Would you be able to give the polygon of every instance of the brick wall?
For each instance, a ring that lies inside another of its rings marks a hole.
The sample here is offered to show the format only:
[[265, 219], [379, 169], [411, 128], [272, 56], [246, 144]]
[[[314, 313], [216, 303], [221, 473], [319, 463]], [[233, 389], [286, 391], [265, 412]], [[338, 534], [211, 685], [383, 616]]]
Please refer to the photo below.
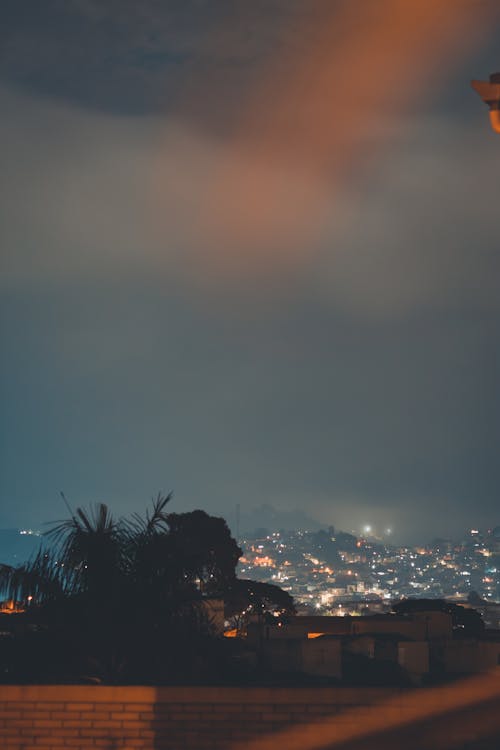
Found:
[[123, 750], [142, 748], [150, 750], [223, 750], [240, 741], [249, 740], [294, 724], [304, 724], [328, 716], [334, 716], [349, 707], [370, 705], [395, 691], [375, 688], [261, 688], [170, 687], [50, 686], [10, 686], [0, 686], [0, 747], [4, 750], [57, 750], [61, 748]]

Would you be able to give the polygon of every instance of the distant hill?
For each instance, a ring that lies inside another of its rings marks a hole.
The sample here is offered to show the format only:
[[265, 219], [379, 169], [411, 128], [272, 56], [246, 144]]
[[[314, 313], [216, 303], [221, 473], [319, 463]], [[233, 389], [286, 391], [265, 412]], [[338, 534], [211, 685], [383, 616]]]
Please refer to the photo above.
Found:
[[249, 510], [242, 511], [240, 521], [240, 533], [251, 532], [263, 528], [270, 530], [289, 530], [318, 531], [326, 526], [299, 509], [287, 511], [278, 509], [268, 504], [264, 504], [260, 506]]
[[0, 529], [0, 563], [11, 565], [19, 565], [25, 562], [37, 550], [41, 543], [43, 538], [37, 532], [33, 533], [24, 533], [18, 529]]

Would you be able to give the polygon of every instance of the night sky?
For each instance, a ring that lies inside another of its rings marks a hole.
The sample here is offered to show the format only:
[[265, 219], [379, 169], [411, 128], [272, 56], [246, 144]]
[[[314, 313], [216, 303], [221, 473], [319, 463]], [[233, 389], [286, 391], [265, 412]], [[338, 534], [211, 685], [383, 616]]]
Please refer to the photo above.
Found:
[[486, 108], [469, 84], [500, 69], [500, 2], [491, 0], [169, 0], [3, 0], [0, 11], [1, 369], [0, 527], [37, 524], [65, 516], [60, 489], [74, 506], [103, 500], [119, 513], [140, 511], [158, 491], [173, 491], [175, 512], [200, 507], [234, 521], [236, 504], [244, 514], [263, 504], [300, 512], [347, 530], [393, 528], [396, 540], [415, 541], [500, 524], [500, 399], [499, 395], [500, 249], [500, 137], [490, 130]]

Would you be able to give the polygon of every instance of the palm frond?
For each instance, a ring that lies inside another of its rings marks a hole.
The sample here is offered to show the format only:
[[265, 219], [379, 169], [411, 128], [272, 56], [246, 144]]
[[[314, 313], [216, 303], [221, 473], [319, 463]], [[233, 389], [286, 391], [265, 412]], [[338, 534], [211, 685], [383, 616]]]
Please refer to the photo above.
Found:
[[20, 602], [25, 602], [29, 599], [35, 604], [43, 604], [63, 598], [68, 594], [73, 593], [77, 587], [77, 579], [75, 575], [56, 559], [55, 555], [41, 547], [33, 558], [20, 567], [0, 566], [0, 587], [10, 599]]
[[60, 564], [65, 568], [73, 590], [81, 592], [92, 592], [99, 600], [104, 600], [107, 593], [117, 585], [125, 567], [123, 562], [125, 537], [121, 524], [115, 521], [109, 509], [105, 504], [99, 503], [89, 509], [77, 508], [73, 516], [69, 519], [55, 523], [46, 534], [54, 541], [54, 550]]
[[10, 599], [15, 598], [10, 595], [10, 591], [11, 593], [12, 579], [14, 574], [15, 568], [12, 566], [5, 564], [0, 564], [0, 591], [2, 594], [2, 596], [6, 596]]
[[147, 509], [144, 516], [134, 512], [130, 518], [123, 521], [124, 527], [131, 538], [145, 536], [149, 536], [154, 533], [167, 531], [168, 525], [168, 515], [164, 511], [165, 506], [172, 498], [172, 492], [164, 496], [159, 493], [156, 498], [152, 500], [152, 507], [151, 511]]

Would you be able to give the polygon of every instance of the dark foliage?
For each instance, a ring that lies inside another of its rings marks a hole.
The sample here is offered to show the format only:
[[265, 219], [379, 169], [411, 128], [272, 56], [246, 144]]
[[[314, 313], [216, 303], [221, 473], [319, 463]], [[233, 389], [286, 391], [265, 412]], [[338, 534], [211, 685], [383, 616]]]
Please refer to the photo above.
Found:
[[284, 617], [295, 614], [294, 598], [287, 592], [276, 585], [249, 580], [235, 579], [225, 592], [224, 596], [226, 617], [233, 622], [234, 627], [243, 632], [250, 619], [257, 615], [259, 617]]
[[199, 583], [202, 590], [206, 593], [218, 593], [227, 588], [235, 580], [235, 569], [242, 552], [233, 538], [224, 519], [211, 516], [201, 510], [196, 510], [190, 513], [169, 514], [167, 518], [170, 533], [169, 537], [173, 547], [174, 558], [179, 564], [178, 575], [191, 583]]
[[484, 623], [480, 614], [474, 609], [469, 608], [441, 599], [406, 599], [394, 605], [393, 609], [396, 614], [411, 614], [417, 612], [424, 612], [439, 611], [449, 613], [452, 618], [452, 624], [455, 635], [467, 637], [480, 635], [484, 629]]
[[79, 508], [70, 518], [54, 525], [47, 535], [52, 546], [41, 550], [29, 563], [18, 568], [0, 566], [0, 587], [25, 608], [22, 613], [5, 617], [5, 634], [0, 640], [0, 654], [4, 681], [44, 681], [169, 682], [184, 679], [202, 679], [205, 673], [213, 671], [216, 645], [204, 599], [205, 595], [227, 589], [235, 579], [235, 568], [241, 552], [223, 519], [210, 516], [202, 511], [169, 515], [165, 510], [170, 498], [158, 496], [147, 513], [116, 521], [105, 505], [99, 504], [89, 512]]

